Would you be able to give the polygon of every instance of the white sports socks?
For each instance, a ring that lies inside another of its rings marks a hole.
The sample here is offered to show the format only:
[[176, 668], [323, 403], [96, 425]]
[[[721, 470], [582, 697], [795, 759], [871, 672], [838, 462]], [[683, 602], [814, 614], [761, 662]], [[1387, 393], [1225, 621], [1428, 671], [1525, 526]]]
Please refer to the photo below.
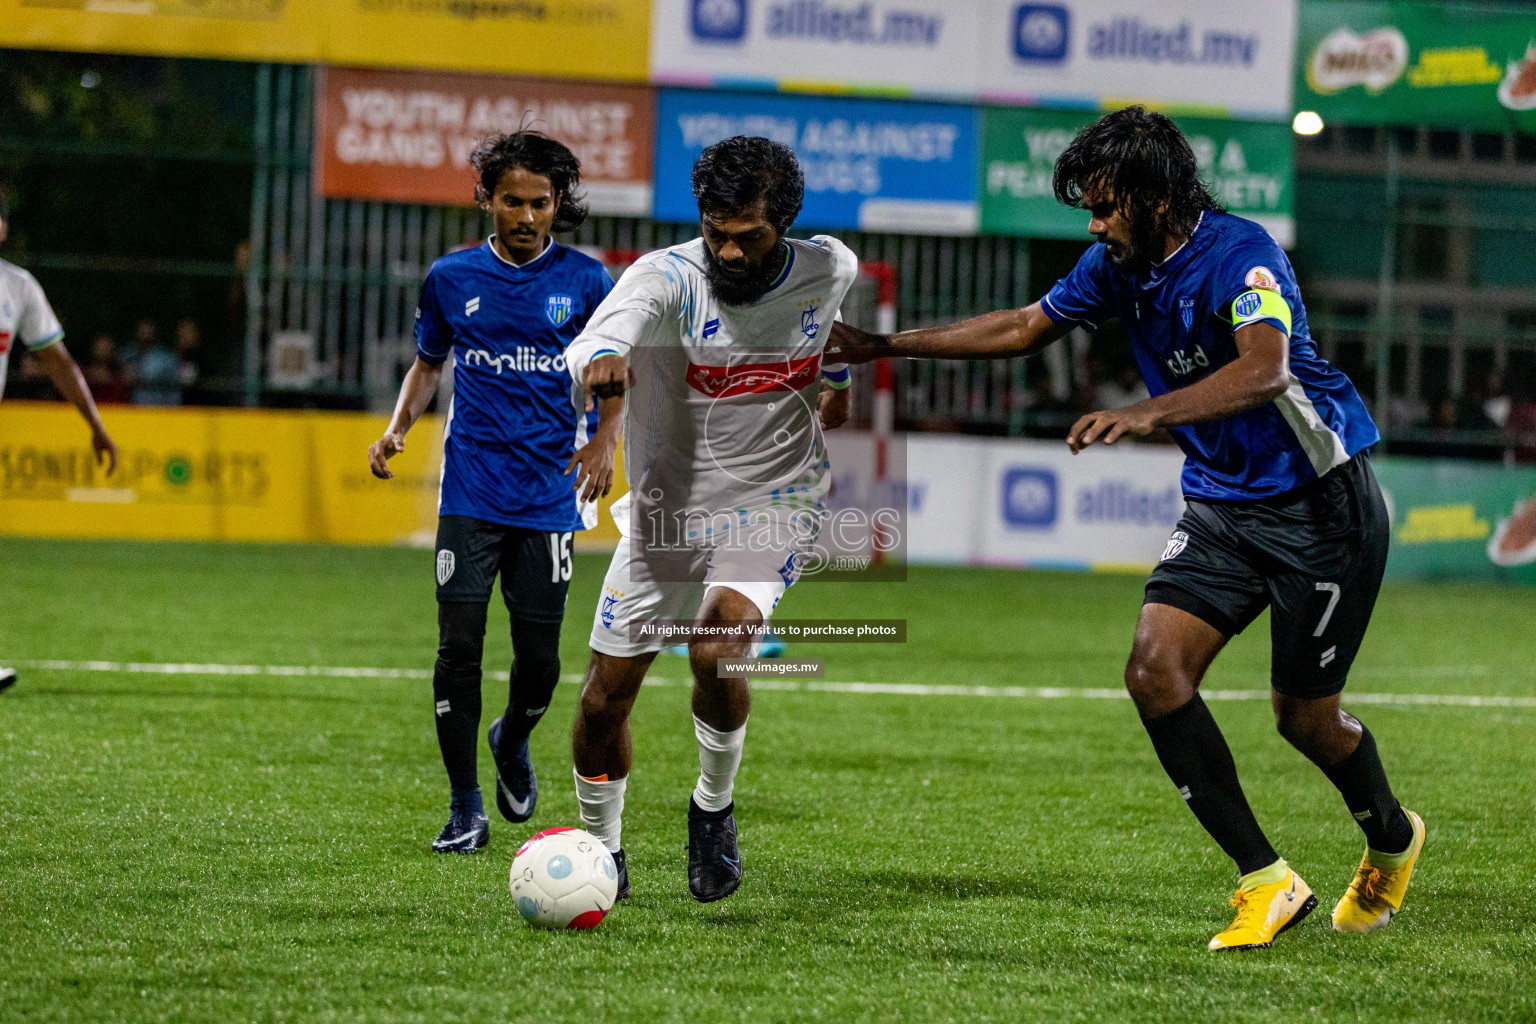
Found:
[[700, 776], [693, 795], [694, 802], [704, 811], [721, 811], [731, 803], [734, 782], [742, 757], [746, 724], [732, 731], [718, 731], [694, 716], [694, 722], [699, 748]]
[[584, 829], [598, 838], [611, 853], [617, 853], [621, 848], [622, 815], [627, 778], [598, 781], [584, 778], [573, 769], [575, 788]]

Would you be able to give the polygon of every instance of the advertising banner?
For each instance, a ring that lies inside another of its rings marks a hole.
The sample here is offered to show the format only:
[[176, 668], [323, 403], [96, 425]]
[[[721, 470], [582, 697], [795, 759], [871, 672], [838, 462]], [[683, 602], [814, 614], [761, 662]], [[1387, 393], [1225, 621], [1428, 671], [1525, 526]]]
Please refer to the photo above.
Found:
[[1529, 8], [1393, 2], [1339, 2], [1335, 0], [1303, 0], [1300, 11], [1295, 92], [1297, 109], [1316, 110], [1326, 123], [1433, 125], [1494, 131], [1536, 131], [1536, 17]]
[[975, 91], [976, 3], [952, 4], [941, 0], [653, 0], [650, 73], [657, 83], [706, 87], [750, 87], [796, 91], [875, 93], [899, 96], [917, 94], [971, 98]]
[[429, 73], [327, 68], [317, 95], [315, 179], [318, 192], [330, 197], [469, 206], [474, 200], [474, 177], [467, 158], [481, 136], [527, 126], [541, 130], [570, 146], [582, 163], [582, 184], [594, 213], [645, 217], [651, 211], [654, 97], [647, 87]]
[[[244, 409], [103, 407], [103, 416], [122, 452], [118, 472], [107, 478], [92, 458], [86, 430], [73, 408], [63, 403], [9, 401], [0, 406], [0, 535], [43, 537], [431, 545], [435, 536], [441, 461], [442, 420], [426, 415], [413, 428], [407, 450], [390, 462], [395, 480], [374, 479], [367, 465], [367, 447], [383, 433], [388, 418], [360, 413]], [[609, 511], [618, 489], [600, 502], [599, 528], [576, 534], [577, 548], [611, 548], [619, 536]], [[622, 453], [614, 470], [622, 481]]]
[[1295, 0], [1181, 0], [1152, 4], [1136, 0], [1061, 0], [1055, 3], [1026, 0], [982, 0], [978, 58], [980, 97], [986, 101], [1019, 105], [1104, 109], [1140, 102], [1173, 112], [1290, 122], [1296, 24]]
[[1486, 580], [1536, 585], [1536, 468], [1507, 468], [1500, 465], [1387, 457], [1375, 461], [1375, 468], [1392, 514], [1393, 531], [1388, 570], [1390, 576], [1426, 580]]
[[328, 63], [583, 78], [640, 82], [646, 79], [650, 22], [650, 0], [322, 0], [328, 9], [326, 59]]
[[0, 0], [0, 46], [82, 51], [309, 63], [323, 58], [327, 3], [286, 0], [130, 0], [106, 4], [97, 0]]
[[917, 436], [906, 439], [910, 534], [908, 556], [913, 563], [967, 564], [1098, 571], [1148, 571], [1157, 562], [1184, 507], [1179, 481], [1183, 455], [1171, 446], [1136, 445], [1089, 449], [1074, 458], [1062, 442]]
[[363, 414], [224, 409], [105, 407], [102, 413], [122, 452], [118, 472], [108, 478], [92, 460], [87, 434], [74, 410], [63, 403], [7, 402], [0, 408], [0, 533], [20, 536], [389, 544], [431, 539], [434, 534], [440, 459], [441, 421], [425, 417], [412, 432], [422, 436], [391, 463], [397, 479], [382, 482], [371, 475], [366, 461], [367, 446], [382, 434], [387, 419]]
[[764, 135], [794, 148], [807, 178], [804, 207], [797, 223], [801, 227], [940, 234], [970, 234], [978, 230], [977, 183], [978, 111], [963, 106], [674, 90], [661, 90], [658, 108], [655, 218], [665, 221], [696, 221], [698, 214], [690, 183], [692, 166], [704, 147], [737, 134]]
[[287, 62], [311, 62], [644, 81], [647, 72], [650, 0], [231, 0], [0, 0], [0, 46], [26, 47]]
[[[1055, 200], [1052, 184], [1054, 163], [1075, 135], [1098, 115], [1084, 112], [985, 107], [982, 119], [981, 224], [982, 233], [1052, 238], [1086, 239], [1088, 214], [1062, 205]], [[1230, 212], [1262, 223], [1282, 246], [1290, 247], [1294, 239], [1293, 196], [1293, 132], [1287, 124], [1175, 117], [1193, 147], [1203, 178]]]

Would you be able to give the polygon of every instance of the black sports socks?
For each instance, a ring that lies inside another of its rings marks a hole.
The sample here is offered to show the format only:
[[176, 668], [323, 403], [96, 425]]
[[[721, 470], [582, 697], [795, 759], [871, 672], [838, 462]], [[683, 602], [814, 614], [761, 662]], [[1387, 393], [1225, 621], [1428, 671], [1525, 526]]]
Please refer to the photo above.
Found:
[[447, 602], [439, 604], [440, 641], [433, 679], [436, 722], [439, 745], [452, 789], [454, 807], [480, 802], [476, 770], [476, 745], [481, 713], [481, 664], [487, 604], [473, 602]]
[[1245, 875], [1273, 864], [1279, 857], [1260, 828], [1243, 793], [1230, 750], [1218, 726], [1198, 694], [1187, 703], [1155, 720], [1142, 719], [1159, 759], [1200, 823]]
[[1321, 769], [1340, 792], [1353, 816], [1366, 836], [1370, 849], [1387, 854], [1400, 853], [1408, 848], [1413, 838], [1412, 826], [1392, 792], [1371, 733], [1362, 723], [1360, 741], [1354, 752], [1335, 765]]
[[509, 698], [500, 733], [501, 751], [510, 750], [523, 741], [537, 724], [549, 706], [560, 677], [559, 643], [561, 622], [548, 623], [514, 619], [511, 624], [514, 659], [509, 680]]
[[[453, 793], [453, 804], [478, 811], [480, 805], [476, 752], [482, 707], [481, 691], [483, 646], [488, 604], [475, 602], [444, 602], [439, 604], [440, 641], [433, 679], [436, 725], [440, 749]], [[560, 678], [559, 641], [561, 624], [513, 620], [511, 628], [515, 660], [509, 678], [509, 704], [502, 721], [501, 750], [511, 749], [524, 740], [546, 711]]]

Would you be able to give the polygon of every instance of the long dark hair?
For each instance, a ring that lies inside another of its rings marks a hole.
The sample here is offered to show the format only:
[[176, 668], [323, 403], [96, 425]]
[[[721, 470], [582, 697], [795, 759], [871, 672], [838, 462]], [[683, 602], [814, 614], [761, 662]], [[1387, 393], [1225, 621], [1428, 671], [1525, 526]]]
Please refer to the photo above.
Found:
[[558, 197], [558, 203], [552, 227], [553, 232], [573, 231], [585, 221], [588, 211], [583, 195], [577, 191], [580, 181], [580, 162], [572, 151], [562, 143], [538, 131], [520, 130], [512, 133], [488, 136], [480, 141], [470, 155], [470, 163], [478, 177], [475, 191], [476, 201], [487, 205], [501, 177], [509, 170], [520, 168], [547, 178]]
[[763, 137], [736, 136], [716, 143], [703, 150], [692, 171], [692, 188], [702, 214], [729, 215], [739, 213], [762, 199], [765, 203], [765, 217], [781, 234], [789, 229], [800, 212], [804, 195], [804, 175], [790, 147]]
[[1135, 104], [1108, 114], [1078, 133], [1056, 162], [1053, 182], [1056, 199], [1067, 206], [1082, 207], [1084, 188], [1106, 189], [1113, 194], [1118, 209], [1130, 219], [1132, 252], [1160, 259], [1166, 238], [1190, 235], [1204, 210], [1225, 212], [1199, 177], [1197, 161], [1187, 139], [1168, 117]]

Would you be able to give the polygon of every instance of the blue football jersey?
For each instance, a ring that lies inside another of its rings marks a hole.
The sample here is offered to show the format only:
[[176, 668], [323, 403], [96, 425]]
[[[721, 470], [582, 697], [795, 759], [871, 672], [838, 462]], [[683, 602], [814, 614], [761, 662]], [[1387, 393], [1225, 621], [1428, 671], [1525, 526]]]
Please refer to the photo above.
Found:
[[1135, 275], [1114, 266], [1103, 245], [1094, 244], [1042, 300], [1042, 309], [1057, 322], [1076, 321], [1092, 328], [1114, 317], [1121, 320], [1149, 392], [1154, 397], [1190, 385], [1236, 359], [1235, 330], [1262, 320], [1289, 334], [1290, 387], [1275, 401], [1226, 417], [1169, 429], [1187, 457], [1181, 481], [1187, 497], [1231, 501], [1248, 501], [1278, 495], [1313, 481], [1379, 441], [1378, 430], [1350, 379], [1321, 358], [1309, 333], [1304, 305], [1288, 257], [1259, 224], [1229, 214], [1206, 211], [1188, 242], [1159, 266]]
[[417, 353], [422, 360], [435, 366], [454, 356], [454, 393], [447, 416], [439, 514], [466, 516], [506, 525], [548, 531], [580, 530], [595, 523], [595, 516], [584, 517], [564, 467], [596, 423], [596, 413], [584, 414], [565, 367], [564, 351], [614, 284], [601, 262], [553, 241], [539, 258], [520, 267], [500, 257], [489, 242], [472, 249], [453, 253], [435, 261], [423, 286], [416, 316]]

